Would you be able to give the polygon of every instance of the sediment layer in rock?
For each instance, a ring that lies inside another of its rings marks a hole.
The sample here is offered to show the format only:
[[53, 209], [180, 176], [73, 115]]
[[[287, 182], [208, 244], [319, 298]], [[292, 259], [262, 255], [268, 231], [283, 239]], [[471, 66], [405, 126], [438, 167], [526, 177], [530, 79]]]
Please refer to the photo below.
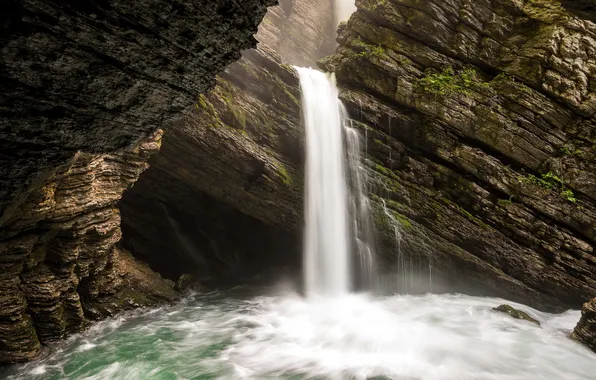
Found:
[[[58, 340], [85, 327], [89, 317], [95, 317], [81, 303], [82, 298], [94, 303], [100, 294], [110, 294], [122, 304], [121, 309], [126, 309], [126, 295], [118, 296], [125, 283], [118, 265], [121, 261], [114, 247], [121, 237], [120, 216], [117, 203], [125, 190], [132, 185], [146, 168], [148, 157], [159, 149], [163, 132], [159, 131], [135, 148], [119, 153], [102, 155], [79, 153], [67, 164], [57, 169], [50, 182], [38, 190], [31, 193], [20, 208], [16, 210], [0, 232], [0, 264], [1, 270], [0, 301], [2, 305], [0, 362], [18, 361], [32, 358], [39, 349], [39, 342], [46, 343]], [[159, 287], [159, 276], [151, 271], [155, 285]], [[131, 281], [138, 276], [132, 271], [126, 277]], [[165, 298], [173, 300], [172, 292]]]

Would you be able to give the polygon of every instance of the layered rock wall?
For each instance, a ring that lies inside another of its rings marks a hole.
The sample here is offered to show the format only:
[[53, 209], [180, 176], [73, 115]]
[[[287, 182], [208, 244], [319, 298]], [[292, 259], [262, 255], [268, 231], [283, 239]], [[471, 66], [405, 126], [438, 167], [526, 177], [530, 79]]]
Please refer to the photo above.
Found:
[[577, 307], [596, 294], [594, 243], [596, 238], [595, 147], [593, 69], [596, 59], [595, 24], [575, 17], [557, 1], [486, 1], [481, 4], [464, 1], [362, 1], [341, 37], [337, 54], [325, 60], [322, 67], [334, 71], [346, 90], [342, 95], [354, 117], [368, 125], [370, 164], [375, 171], [376, 192], [403, 223], [407, 254], [431, 267], [435, 274], [446, 277], [448, 286], [464, 291], [497, 294], [549, 309]]
[[[116, 271], [124, 255], [113, 248], [121, 238], [119, 210], [115, 207], [123, 192], [136, 181], [141, 172], [146, 169], [149, 156], [158, 150], [161, 142], [161, 130], [135, 148], [121, 153], [100, 155], [79, 153], [67, 164], [58, 168], [48, 183], [28, 196], [23, 204], [6, 223], [0, 234], [0, 286], [2, 290], [0, 297], [0, 362], [17, 361], [34, 357], [40, 349], [40, 343], [53, 342], [85, 327], [89, 318], [109, 315], [108, 310], [118, 311], [128, 308], [136, 302], [134, 297], [116, 296], [123, 287], [122, 273]], [[153, 273], [153, 280], [162, 291], [146, 292], [155, 299], [173, 300], [177, 295]], [[129, 280], [136, 281], [135, 273], [130, 273]], [[105, 301], [103, 308], [97, 305]], [[113, 280], [107, 284], [106, 277]]]
[[252, 47], [257, 43], [253, 36], [268, 6], [275, 4], [275, 0], [217, 1], [73, 1], [10, 0], [3, 5], [0, 32], [0, 278], [0, 363], [31, 359], [39, 352], [40, 346], [82, 329], [89, 319], [103, 317], [125, 309], [172, 300], [177, 296], [168, 282], [116, 246], [121, 237], [118, 201], [146, 167], [149, 156], [160, 148], [161, 129], [191, 110], [197, 96], [215, 85], [215, 75], [240, 57], [240, 50]]

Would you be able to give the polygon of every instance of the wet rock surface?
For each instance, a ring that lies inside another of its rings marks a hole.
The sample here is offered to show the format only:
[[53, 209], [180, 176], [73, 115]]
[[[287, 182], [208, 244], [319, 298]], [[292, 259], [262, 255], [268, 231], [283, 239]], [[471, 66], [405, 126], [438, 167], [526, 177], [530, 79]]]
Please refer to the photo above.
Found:
[[514, 308], [510, 305], [504, 304], [494, 308], [494, 310], [503, 313], [510, 315], [513, 318], [518, 319], [522, 319], [536, 324], [540, 326], [540, 322], [533, 318], [525, 312], [522, 311]]
[[183, 274], [177, 279], [175, 288], [179, 293], [184, 293], [192, 291], [201, 291], [201, 283], [193, 276], [189, 274]]
[[596, 299], [594, 299], [589, 302], [585, 303], [582, 308], [582, 316], [571, 336], [574, 339], [584, 344], [596, 352]]

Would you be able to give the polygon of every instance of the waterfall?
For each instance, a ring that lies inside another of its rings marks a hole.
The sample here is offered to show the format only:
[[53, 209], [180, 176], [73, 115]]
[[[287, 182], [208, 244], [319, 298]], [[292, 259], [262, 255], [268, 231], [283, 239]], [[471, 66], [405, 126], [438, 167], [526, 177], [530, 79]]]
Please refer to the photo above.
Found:
[[[305, 235], [304, 240], [304, 261], [305, 287], [307, 295], [337, 295], [347, 293], [356, 286], [354, 278], [358, 279], [358, 285], [370, 283], [372, 269], [372, 252], [368, 240], [371, 231], [368, 210], [368, 201], [363, 190], [362, 170], [360, 163], [360, 144], [357, 132], [350, 128], [346, 113], [339, 99], [334, 77], [312, 69], [297, 68], [301, 82], [303, 117], [306, 133]], [[352, 268], [357, 269], [359, 276], [352, 276]], [[343, 144], [347, 141], [347, 150]]]
[[348, 20], [352, 14], [356, 10], [355, 1], [353, 0], [334, 0], [335, 22], [337, 27], [340, 22]]

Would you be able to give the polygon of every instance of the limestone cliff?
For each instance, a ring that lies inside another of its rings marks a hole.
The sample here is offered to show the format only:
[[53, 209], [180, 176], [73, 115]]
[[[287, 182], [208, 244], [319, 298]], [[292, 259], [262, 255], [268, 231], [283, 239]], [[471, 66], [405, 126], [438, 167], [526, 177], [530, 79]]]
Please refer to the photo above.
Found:
[[3, 4], [0, 31], [0, 215], [0, 362], [22, 361], [36, 356], [41, 346], [84, 328], [88, 320], [133, 307], [171, 300], [177, 296], [170, 283], [114, 245], [121, 239], [118, 200], [146, 168], [148, 157], [159, 149], [162, 129], [191, 110], [197, 96], [213, 87], [215, 75], [240, 56], [240, 50], [252, 47], [256, 42], [253, 36], [268, 6], [275, 4], [275, 0], [219, 1], [184, 0], [108, 1], [70, 1], [10, 0]]

